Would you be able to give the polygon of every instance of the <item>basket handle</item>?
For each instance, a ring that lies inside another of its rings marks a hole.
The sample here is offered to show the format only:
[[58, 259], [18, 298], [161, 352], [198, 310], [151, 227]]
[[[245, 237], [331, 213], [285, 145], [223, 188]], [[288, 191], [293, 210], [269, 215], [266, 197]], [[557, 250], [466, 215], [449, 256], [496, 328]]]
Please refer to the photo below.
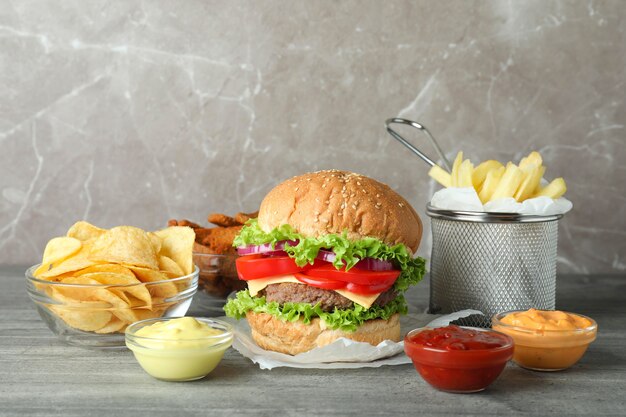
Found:
[[429, 139], [443, 163], [448, 172], [451, 172], [451, 165], [447, 159], [436, 141], [427, 128], [417, 122], [401, 118], [390, 118], [385, 121], [385, 126], [389, 134], [405, 146], [428, 164], [431, 166], [437, 165], [435, 162], [390, 127], [391, 124], [402, 124], [411, 126], [423, 132]]

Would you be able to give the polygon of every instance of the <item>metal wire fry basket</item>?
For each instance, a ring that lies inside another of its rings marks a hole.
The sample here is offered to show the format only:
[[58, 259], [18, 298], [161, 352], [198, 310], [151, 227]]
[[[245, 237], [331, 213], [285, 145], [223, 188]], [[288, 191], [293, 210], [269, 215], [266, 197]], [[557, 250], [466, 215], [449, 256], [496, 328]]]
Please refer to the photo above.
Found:
[[[494, 314], [505, 311], [533, 308], [550, 310], [555, 308], [557, 243], [558, 239], [558, 221], [563, 215], [538, 216], [509, 213], [492, 213], [443, 210], [427, 205], [427, 214], [431, 218], [432, 242], [430, 281], [430, 313], [444, 314], [466, 309], [475, 309], [484, 312], [484, 316], [476, 315], [460, 320], [460, 324], [479, 327], [489, 327]], [[394, 123], [408, 125], [418, 129], [426, 135], [442, 160], [445, 167], [450, 171], [450, 164], [432, 136], [423, 125], [409, 120], [395, 118], [386, 120], [387, 132], [431, 166], [434, 162], [390, 127]]]
[[555, 308], [557, 243], [558, 237], [558, 221], [562, 215], [534, 216], [510, 214], [450, 211], [437, 209], [429, 205], [426, 210], [431, 220], [433, 242], [431, 260], [430, 313], [448, 313], [469, 308], [481, 310], [486, 316], [471, 316], [463, 320], [463, 324], [489, 328], [492, 315], [505, 311], [533, 308], [550, 310]]

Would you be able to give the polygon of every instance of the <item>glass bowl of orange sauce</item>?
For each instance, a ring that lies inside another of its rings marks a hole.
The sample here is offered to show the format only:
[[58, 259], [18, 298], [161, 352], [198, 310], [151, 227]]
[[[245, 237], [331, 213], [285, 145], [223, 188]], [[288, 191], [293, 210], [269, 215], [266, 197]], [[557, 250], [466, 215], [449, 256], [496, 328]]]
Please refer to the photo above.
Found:
[[566, 369], [578, 362], [584, 355], [589, 345], [596, 339], [597, 331], [597, 323], [591, 318], [575, 313], [560, 311], [530, 309], [503, 312], [494, 316], [492, 320], [492, 329], [504, 333], [512, 337], [515, 343], [513, 361], [522, 367], [533, 370], [542, 371], [556, 371]]

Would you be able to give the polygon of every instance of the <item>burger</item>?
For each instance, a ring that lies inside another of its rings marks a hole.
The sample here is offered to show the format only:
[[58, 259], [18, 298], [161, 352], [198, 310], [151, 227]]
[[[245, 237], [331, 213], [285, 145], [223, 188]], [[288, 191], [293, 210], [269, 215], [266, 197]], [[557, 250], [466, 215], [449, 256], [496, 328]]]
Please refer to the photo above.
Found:
[[270, 191], [261, 203], [258, 218], [249, 220], [233, 242], [241, 256], [236, 261], [238, 278], [247, 282], [247, 289], [238, 292], [223, 308], [228, 316], [238, 319], [247, 318], [254, 341], [264, 349], [293, 355], [326, 345], [341, 337], [376, 345], [384, 340], [399, 341], [401, 337], [399, 315], [408, 312], [403, 293], [411, 286], [418, 283], [424, 275], [425, 261], [413, 255], [420, 243], [422, 226], [419, 216], [407, 201], [386, 185], [367, 177], [346, 171], [329, 170], [304, 174], [285, 181]]

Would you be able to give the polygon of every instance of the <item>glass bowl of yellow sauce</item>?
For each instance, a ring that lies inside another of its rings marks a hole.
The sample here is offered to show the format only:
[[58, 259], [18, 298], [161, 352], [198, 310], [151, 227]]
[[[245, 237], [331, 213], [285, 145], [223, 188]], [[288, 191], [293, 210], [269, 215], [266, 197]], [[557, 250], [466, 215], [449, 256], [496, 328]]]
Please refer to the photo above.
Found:
[[141, 366], [147, 373], [158, 379], [169, 381], [190, 381], [203, 378], [216, 368], [222, 359], [226, 350], [231, 346], [233, 339], [232, 327], [227, 323], [217, 319], [186, 317], [170, 317], [172, 318], [149, 319], [134, 323], [127, 328], [125, 334], [126, 346], [130, 349]]
[[504, 333], [512, 337], [515, 343], [513, 361], [522, 367], [533, 370], [542, 371], [556, 371], [566, 369], [578, 362], [584, 355], [589, 345], [596, 339], [597, 331], [597, 323], [591, 318], [578, 314], [560, 311], [530, 309], [525, 311], [521, 310], [504, 312], [494, 316], [492, 320], [492, 329]]

